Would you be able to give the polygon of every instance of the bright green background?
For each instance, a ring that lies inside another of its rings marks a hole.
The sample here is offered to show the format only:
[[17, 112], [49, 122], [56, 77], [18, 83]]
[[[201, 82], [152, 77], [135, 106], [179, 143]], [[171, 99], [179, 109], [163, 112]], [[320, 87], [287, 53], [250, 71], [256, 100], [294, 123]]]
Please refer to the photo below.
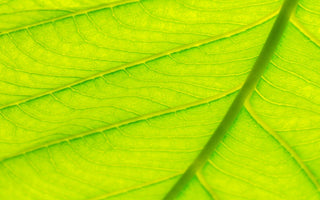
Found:
[[[0, 199], [8, 200], [137, 199], [162, 199], [198, 154], [223, 117], [251, 68], [261, 49], [282, 3], [276, 0], [238, 0], [222, 1], [200, 0], [171, 0], [113, 1], [109, 0], [89, 1], [53, 0], [49, 1], [13, 0], [0, 2]], [[320, 194], [320, 71], [320, 2], [316, 0], [301, 0], [270, 63], [255, 90], [226, 136], [210, 159], [180, 195], [178, 199], [219, 199], [224, 200], [257, 199], [320, 200]]]

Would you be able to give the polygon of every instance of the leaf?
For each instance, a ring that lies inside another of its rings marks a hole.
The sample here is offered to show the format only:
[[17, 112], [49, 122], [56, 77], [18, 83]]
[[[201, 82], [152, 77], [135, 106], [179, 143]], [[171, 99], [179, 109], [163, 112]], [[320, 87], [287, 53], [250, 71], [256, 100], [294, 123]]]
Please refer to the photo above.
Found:
[[[169, 199], [174, 192], [178, 199], [266, 199], [315, 200], [320, 199], [320, 133], [320, 85], [319, 63], [320, 57], [320, 3], [315, 0], [300, 0], [296, 8], [292, 7], [297, 1], [288, 0], [284, 2], [275, 0], [217, 1], [202, 0], [198, 1], [165, 0], [119, 1], [54, 1], [38, 2], [17, 0], [0, 2], [0, 81], [0, 199], [12, 200], [59, 199]], [[250, 81], [245, 81], [251, 69], [261, 69], [261, 76], [256, 77], [257, 84], [253, 81], [247, 93], [239, 99], [239, 95]], [[276, 19], [283, 19], [292, 14], [287, 26], [285, 20], [272, 27]], [[187, 180], [183, 179], [189, 166], [194, 169]], [[280, 41], [266, 42], [268, 38], [279, 37]], [[214, 145], [205, 146], [212, 136]], [[212, 134], [219, 132], [217, 127], [225, 127], [221, 134]], [[201, 160], [202, 151], [207, 152], [207, 157]], [[230, 118], [226, 113], [231, 113], [235, 119]], [[283, 2], [283, 12], [278, 13]], [[223, 121], [229, 121], [228, 125], [223, 126]], [[233, 110], [235, 103], [239, 113]]]

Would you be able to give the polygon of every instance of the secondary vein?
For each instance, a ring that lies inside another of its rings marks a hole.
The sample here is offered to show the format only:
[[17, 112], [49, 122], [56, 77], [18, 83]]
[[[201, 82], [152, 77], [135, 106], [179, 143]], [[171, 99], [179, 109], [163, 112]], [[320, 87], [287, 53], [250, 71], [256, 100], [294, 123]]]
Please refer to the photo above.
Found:
[[[0, 158], [0, 164], [8, 160], [13, 159], [18, 157], [44, 148], [48, 148], [52, 146], [60, 144], [64, 142], [69, 142], [81, 138], [95, 134], [102, 133], [105, 131], [115, 128], [131, 124], [140, 121], [151, 119], [160, 116], [188, 109], [194, 107], [199, 106], [215, 101], [232, 94], [236, 92], [240, 89], [240, 85], [227, 91], [220, 93], [220, 94], [203, 99], [185, 104], [167, 109], [154, 112], [132, 118], [112, 124], [95, 129], [80, 133], [80, 134], [73, 135], [48, 142], [42, 144], [37, 146], [31, 147], [15, 153], [8, 155], [4, 157]], [[1, 116], [1, 111], [0, 114]]]
[[118, 0], [120, 1], [115, 1], [110, 3], [104, 4], [102, 4], [98, 6], [85, 9], [74, 12], [68, 14], [53, 18], [45, 20], [31, 24], [7, 30], [1, 31], [0, 32], [0, 36], [7, 34], [9, 34], [23, 30], [38, 26], [54, 22], [72, 17], [96, 11], [101, 10], [108, 8], [116, 7], [116, 6], [128, 4], [137, 2], [140, 0]]
[[305, 36], [313, 43], [319, 47], [320, 47], [320, 39], [319, 39], [313, 34], [308, 30], [307, 30], [303, 24], [301, 24], [295, 15], [293, 15], [290, 20], [293, 25]]
[[209, 140], [200, 153], [189, 167], [167, 194], [164, 198], [164, 200], [171, 200], [176, 198], [194, 176], [198, 170], [202, 168], [216, 148], [236, 119], [239, 113], [243, 106], [245, 101], [250, 95], [256, 86], [269, 63], [279, 43], [282, 36], [287, 25], [291, 15], [295, 9], [295, 8], [299, 0], [285, 0], [278, 16], [260, 53], [251, 71], [235, 99], [221, 122]]
[[112, 73], [131, 68], [132, 67], [152, 61], [160, 58], [192, 48], [197, 47], [226, 38], [236, 35], [251, 29], [259, 25], [267, 22], [273, 18], [277, 14], [278, 10], [269, 15], [258, 20], [248, 25], [221, 35], [214, 36], [206, 39], [183, 45], [177, 47], [166, 51], [161, 52], [151, 56], [142, 58], [142, 59], [115, 67], [93, 75], [80, 79], [76, 81], [60, 87], [54, 88], [45, 92], [28, 97], [15, 102], [9, 103], [4, 105], [0, 105], [0, 110], [4, 109], [31, 101], [67, 89], [84, 83], [88, 81], [93, 80]]
[[280, 146], [284, 148], [290, 155], [300, 167], [302, 169], [306, 176], [315, 187], [318, 192], [320, 192], [320, 185], [316, 177], [308, 167], [299, 156], [295, 150], [289, 146], [289, 144], [277, 133], [262, 120], [253, 109], [248, 101], [245, 102], [245, 107], [248, 112], [253, 119], [254, 120], [280, 144]]

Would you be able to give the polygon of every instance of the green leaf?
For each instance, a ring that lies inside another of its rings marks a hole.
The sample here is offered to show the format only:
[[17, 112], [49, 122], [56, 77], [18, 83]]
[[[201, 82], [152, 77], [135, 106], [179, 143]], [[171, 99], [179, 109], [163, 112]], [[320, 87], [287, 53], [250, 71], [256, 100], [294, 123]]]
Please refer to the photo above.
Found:
[[320, 72], [320, 3], [316, 0], [300, 0], [296, 7], [297, 0], [247, 0], [243, 1], [179, 0], [134, 0], [114, 1], [110, 0], [88, 1], [57, 0], [44, 2], [15, 0], [16, 1], [0, 1], [0, 199], [10, 200], [139, 199], [257, 199], [320, 200]]

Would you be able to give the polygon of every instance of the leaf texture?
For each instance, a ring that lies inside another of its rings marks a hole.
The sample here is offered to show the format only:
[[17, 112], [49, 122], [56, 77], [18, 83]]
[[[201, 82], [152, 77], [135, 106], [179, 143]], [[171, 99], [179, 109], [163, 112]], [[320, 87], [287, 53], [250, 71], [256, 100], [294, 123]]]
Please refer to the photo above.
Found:
[[[0, 25], [0, 198], [9, 200], [66, 199], [163, 199], [198, 155], [223, 118], [242, 86], [263, 47], [283, 2], [278, 0], [212, 1], [207, 0], [193, 1], [168, 0], [116, 1], [107, 0], [93, 1], [26, 1], [17, 0], [0, 2]], [[320, 56], [320, 4], [315, 0], [300, 0], [266, 70], [234, 122], [205, 164], [178, 194], [177, 199], [266, 199], [320, 200], [320, 126], [320, 76], [319, 72]]]

